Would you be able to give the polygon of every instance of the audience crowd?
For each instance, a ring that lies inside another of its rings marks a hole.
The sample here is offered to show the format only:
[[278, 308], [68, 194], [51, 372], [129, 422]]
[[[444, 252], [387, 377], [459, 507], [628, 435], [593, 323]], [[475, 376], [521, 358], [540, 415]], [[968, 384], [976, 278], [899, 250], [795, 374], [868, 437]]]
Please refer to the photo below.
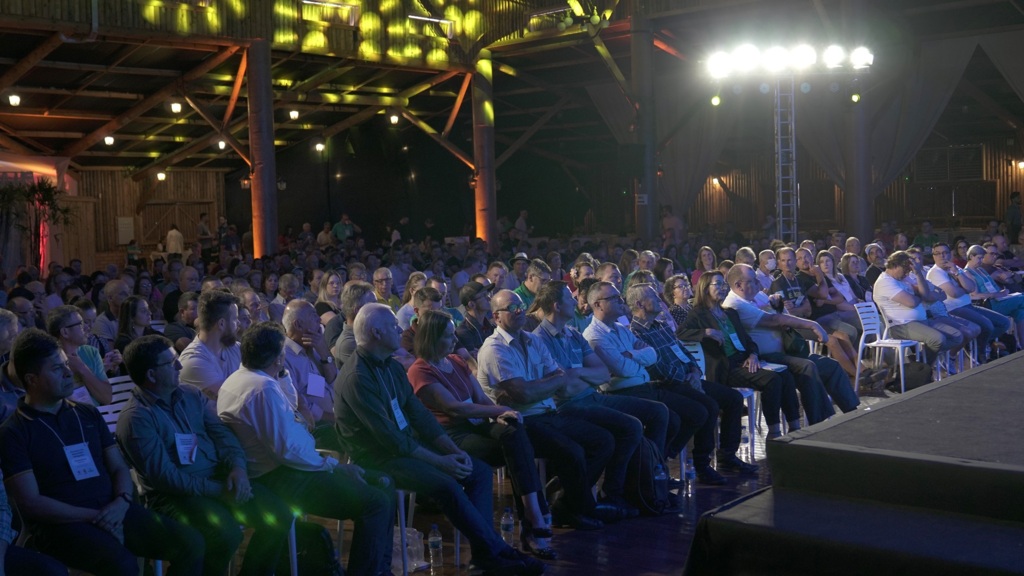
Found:
[[[914, 235], [886, 222], [869, 242], [836, 232], [793, 244], [745, 237], [726, 225], [719, 237], [688, 236], [680, 218], [664, 213], [662, 241], [653, 245], [585, 239], [530, 241], [525, 210], [498, 247], [465, 238], [446, 243], [412, 234], [402, 219], [378, 247], [369, 242], [347, 214], [315, 235], [308, 223], [297, 236], [282, 235], [280, 253], [256, 259], [224, 219], [215, 231], [202, 219], [195, 249], [186, 254], [181, 233], [173, 226], [164, 257], [86, 273], [78, 260], [41, 270], [22, 265], [0, 295], [0, 550], [8, 573], [66, 574], [66, 566], [98, 574], [137, 574], [137, 557], [168, 560], [168, 574], [223, 574], [242, 540], [242, 527], [254, 529], [239, 573], [273, 575], [295, 513], [355, 521], [349, 575], [390, 574], [397, 489], [413, 491], [435, 502], [470, 544], [473, 566], [487, 574], [540, 574], [557, 555], [553, 527], [593, 530], [640, 515], [628, 494], [627, 469], [642, 441], [653, 445], [661, 462], [680, 457], [690, 442], [697, 484], [722, 485], [759, 468], [739, 458], [745, 390], [759, 392], [769, 439], [859, 408], [862, 394], [881, 394], [894, 380], [895, 356], [870, 362], [857, 353], [863, 331], [857, 305], [873, 301], [893, 337], [918, 341], [939, 375], [1020, 350], [1024, 324], [1022, 236], [1012, 245], [995, 220], [975, 244], [961, 236], [945, 242], [926, 221]], [[493, 527], [492, 467], [506, 467], [521, 527], [518, 549], [505, 542]], [[136, 385], [112, 431], [96, 407], [112, 403], [111, 378], [126, 375]], [[545, 458], [552, 482], [542, 483], [534, 458]], [[30, 536], [25, 546], [14, 545], [19, 523]]]

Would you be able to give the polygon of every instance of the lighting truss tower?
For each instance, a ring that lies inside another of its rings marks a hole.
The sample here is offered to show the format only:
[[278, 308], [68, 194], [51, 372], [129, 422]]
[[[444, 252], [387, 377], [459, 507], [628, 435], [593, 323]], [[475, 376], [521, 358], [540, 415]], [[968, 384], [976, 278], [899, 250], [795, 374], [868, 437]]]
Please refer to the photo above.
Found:
[[794, 79], [792, 74], [776, 79], [774, 116], [775, 124], [776, 188], [776, 237], [785, 242], [798, 242], [799, 189], [797, 181], [796, 162], [795, 108]]

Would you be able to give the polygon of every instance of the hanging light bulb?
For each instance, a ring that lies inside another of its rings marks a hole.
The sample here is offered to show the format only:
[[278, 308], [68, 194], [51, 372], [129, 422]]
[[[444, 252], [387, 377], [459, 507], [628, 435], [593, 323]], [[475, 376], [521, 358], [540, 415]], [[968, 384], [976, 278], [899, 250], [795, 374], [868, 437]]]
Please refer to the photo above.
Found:
[[156, 176], [158, 181], [165, 181], [166, 179], [166, 173], [164, 172], [158, 172]]
[[217, 144], [218, 148], [221, 150], [225, 150], [227, 145], [225, 141], [223, 140], [219, 140]]
[[16, 107], [20, 105], [21, 100], [20, 96], [15, 94], [11, 94], [10, 96], [9, 94], [9, 102], [11, 106]]
[[115, 140], [113, 136], [106, 136], [105, 135], [104, 140], [105, 145], [110, 146], [114, 144]]
[[181, 113], [182, 109], [182, 106], [180, 102], [173, 102], [170, 104], [170, 108], [172, 112], [172, 113], [177, 114]]
[[299, 117], [299, 111], [297, 110], [290, 110], [289, 112], [289, 116], [291, 120], [297, 120]]

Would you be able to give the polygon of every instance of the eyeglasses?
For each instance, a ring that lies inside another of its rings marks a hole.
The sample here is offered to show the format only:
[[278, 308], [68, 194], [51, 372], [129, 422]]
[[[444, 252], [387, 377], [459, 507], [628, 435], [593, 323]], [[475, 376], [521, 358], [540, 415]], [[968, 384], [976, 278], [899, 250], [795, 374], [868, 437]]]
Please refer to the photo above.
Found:
[[80, 322], [69, 324], [65, 326], [63, 328], [70, 329], [83, 324], [84, 323], [80, 321]]
[[155, 364], [152, 369], [158, 369], [164, 366], [170, 365], [174, 365], [178, 364], [178, 358], [176, 357], [171, 360], [171, 361], [160, 363]]
[[947, 250], [933, 250], [933, 256], [947, 256], [951, 253]]
[[597, 301], [606, 301], [621, 302], [622, 298], [621, 294], [617, 294], [615, 295], [609, 296], [597, 299]]
[[519, 304], [511, 304], [505, 308], [494, 311], [497, 312], [507, 312], [511, 314], [517, 314], [526, 310], [526, 304], [517, 303]]

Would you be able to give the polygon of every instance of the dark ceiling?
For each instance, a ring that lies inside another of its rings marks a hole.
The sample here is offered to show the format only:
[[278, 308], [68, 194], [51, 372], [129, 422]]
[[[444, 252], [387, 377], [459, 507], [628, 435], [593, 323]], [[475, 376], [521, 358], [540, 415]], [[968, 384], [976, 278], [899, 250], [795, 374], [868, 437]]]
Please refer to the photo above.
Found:
[[[236, 169], [244, 165], [237, 152], [217, 148], [220, 136], [203, 115], [229, 131], [247, 151], [245, 88], [229, 118], [225, 119], [242, 54], [220, 46], [103, 38], [87, 43], [63, 43], [45, 31], [0, 30], [0, 147], [22, 153], [71, 156], [74, 166], [116, 168], [140, 176], [164, 168]], [[744, 38], [770, 40], [800, 38], [821, 43], [840, 38], [853, 38], [875, 46], [879, 55], [888, 47], [929, 38], [994, 32], [1024, 27], [1024, 0], [898, 0], [851, 2], [824, 0], [737, 0], [659, 13], [653, 19], [656, 73], [702, 74], [703, 59], [712, 49]], [[531, 153], [567, 163], [592, 163], [614, 157], [618, 144], [588, 96], [587, 85], [614, 82], [614, 71], [587, 33], [559, 34], [547, 30], [529, 39], [493, 47], [496, 61], [510, 73], [495, 72], [495, 111], [499, 157], [509, 145], [528, 135], [517, 153]], [[440, 132], [445, 128], [463, 82], [462, 74], [439, 75], [437, 71], [392, 68], [370, 63], [308, 55], [275, 53], [273, 67], [277, 149], [311, 145], [312, 139], [345, 129], [357, 113], [432, 78], [437, 83], [409, 99], [408, 110]], [[932, 140], [957, 143], [1003, 134], [1016, 134], [1024, 123], [1024, 105], [981, 50], [977, 51]], [[618, 18], [599, 37], [624, 79], [631, 77], [629, 20]], [[467, 96], [451, 128], [449, 140], [471, 157], [471, 106]], [[845, 15], [858, 3], [861, 29], [844, 30]], [[182, 76], [215, 58], [222, 62], [191, 80]], [[19, 62], [51, 47], [28, 71], [18, 70]], [[97, 131], [110, 129], [115, 143], [106, 146]], [[10, 106], [7, 96], [16, 93], [21, 97], [21, 106]], [[159, 96], [159, 105], [145, 108], [154, 95]], [[172, 102], [182, 104], [182, 113], [172, 113]], [[147, 109], [135, 115], [133, 107]]]

